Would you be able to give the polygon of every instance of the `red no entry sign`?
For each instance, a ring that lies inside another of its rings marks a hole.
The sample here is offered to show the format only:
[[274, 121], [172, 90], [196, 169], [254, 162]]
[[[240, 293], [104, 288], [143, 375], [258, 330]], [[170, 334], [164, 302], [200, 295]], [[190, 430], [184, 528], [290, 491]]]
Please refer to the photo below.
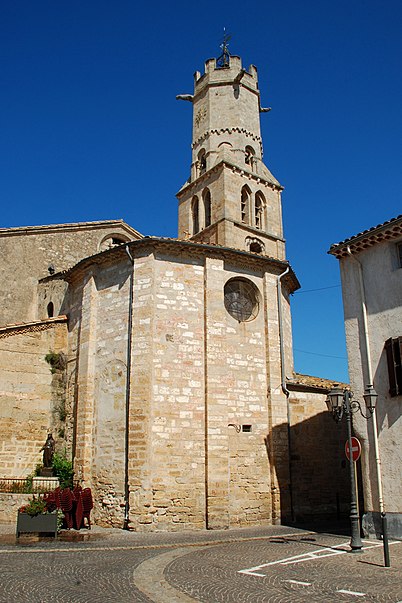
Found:
[[[352, 458], [355, 463], [360, 457], [361, 453], [361, 446], [360, 442], [356, 437], [352, 437], [351, 439], [352, 443]], [[350, 456], [349, 443], [350, 442], [346, 441], [345, 446], [345, 453], [348, 460], [350, 460]]]

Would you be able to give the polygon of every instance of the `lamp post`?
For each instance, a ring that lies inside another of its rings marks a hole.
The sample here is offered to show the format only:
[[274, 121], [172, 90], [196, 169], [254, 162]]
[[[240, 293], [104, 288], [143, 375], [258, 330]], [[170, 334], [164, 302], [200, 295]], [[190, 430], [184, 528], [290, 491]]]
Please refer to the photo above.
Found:
[[[327, 403], [329, 409], [332, 413], [334, 420], [339, 423], [345, 415], [347, 424], [347, 435], [350, 454], [349, 456], [351, 497], [350, 508], [351, 536], [350, 546], [353, 553], [361, 552], [362, 547], [362, 543], [360, 535], [360, 524], [358, 512], [356, 493], [356, 483], [352, 450], [352, 413], [359, 411], [366, 420], [370, 419], [375, 411], [376, 403], [378, 396], [372, 385], [368, 385], [363, 396], [369, 414], [365, 415], [362, 410], [359, 402], [353, 399], [353, 393], [349, 390], [344, 390], [338, 387], [332, 388], [328, 394]], [[389, 563], [388, 540], [385, 521], [383, 532], [385, 566], [389, 567]]]

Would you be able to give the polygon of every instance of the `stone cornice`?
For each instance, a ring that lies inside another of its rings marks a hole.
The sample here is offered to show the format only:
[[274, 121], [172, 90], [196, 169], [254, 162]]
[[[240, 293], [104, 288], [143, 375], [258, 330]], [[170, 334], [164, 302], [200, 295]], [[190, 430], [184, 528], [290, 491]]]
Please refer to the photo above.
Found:
[[230, 128], [223, 128], [217, 129], [215, 128], [207, 130], [196, 140], [192, 143], [191, 148], [194, 149], [194, 147], [200, 144], [212, 134], [216, 134], [220, 135], [226, 133], [231, 134], [235, 132], [238, 133], [243, 134], [248, 137], [262, 145], [262, 141], [261, 137], [243, 128], [235, 127]]
[[23, 323], [11, 324], [0, 327], [0, 338], [5, 338], [13, 335], [26, 333], [29, 332], [35, 332], [47, 330], [56, 326], [67, 323], [68, 319], [66, 315], [59, 315], [61, 316], [46, 319]]
[[4, 228], [0, 228], [0, 237], [9, 236], [17, 236], [35, 234], [46, 234], [60, 232], [75, 232], [81, 230], [92, 230], [117, 227], [124, 229], [128, 233], [137, 237], [141, 237], [144, 236], [126, 223], [122, 218], [118, 220], [110, 220], [87, 222], [33, 226], [18, 227]]
[[77, 279], [81, 278], [91, 270], [94, 265], [102, 265], [109, 264], [117, 260], [121, 262], [122, 258], [129, 260], [125, 247], [129, 248], [131, 254], [134, 258], [153, 253], [169, 254], [181, 258], [185, 255], [202, 259], [206, 257], [217, 257], [234, 265], [263, 272], [269, 272], [279, 276], [288, 266], [291, 271], [283, 278], [290, 294], [300, 288], [299, 282], [288, 262], [254, 253], [221, 246], [184, 240], [152, 237], [144, 237], [144, 238], [127, 243], [89, 257], [82, 260], [72, 268], [63, 272], [44, 278], [39, 282], [48, 282], [61, 278], [69, 282], [73, 282]]
[[241, 222], [233, 221], [231, 222], [240, 229], [247, 231], [250, 235], [254, 235], [257, 238], [267, 238], [274, 241], [280, 241], [285, 243], [285, 239], [274, 234], [256, 228], [250, 225]]
[[278, 183], [272, 181], [262, 176], [237, 165], [226, 160], [223, 160], [213, 166], [195, 180], [191, 182], [186, 182], [175, 196], [180, 200], [184, 193], [192, 192], [191, 190], [198, 187], [204, 181], [206, 181], [211, 174], [216, 173], [225, 167], [238, 174], [241, 176], [246, 176], [249, 180], [254, 180], [257, 184], [261, 183], [273, 189], [273, 190], [282, 191], [283, 187]]

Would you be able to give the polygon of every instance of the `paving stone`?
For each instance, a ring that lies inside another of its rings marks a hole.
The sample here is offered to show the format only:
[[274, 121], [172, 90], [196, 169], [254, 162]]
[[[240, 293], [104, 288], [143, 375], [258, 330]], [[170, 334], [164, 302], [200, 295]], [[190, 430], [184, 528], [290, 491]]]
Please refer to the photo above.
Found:
[[[115, 530], [96, 529], [90, 532], [70, 533], [69, 540], [23, 538], [17, 542], [10, 528], [4, 530], [0, 528], [0, 603], [101, 603], [151, 603], [189, 603], [196, 600], [205, 603], [316, 603], [332, 603], [360, 601], [371, 603], [399, 603], [402, 599], [402, 542], [390, 544], [391, 568], [384, 568], [382, 544], [373, 540], [373, 548], [366, 548], [362, 554], [349, 554], [348, 537], [326, 533], [314, 533], [281, 526], [261, 529], [142, 534]], [[70, 540], [79, 537], [85, 540]]]

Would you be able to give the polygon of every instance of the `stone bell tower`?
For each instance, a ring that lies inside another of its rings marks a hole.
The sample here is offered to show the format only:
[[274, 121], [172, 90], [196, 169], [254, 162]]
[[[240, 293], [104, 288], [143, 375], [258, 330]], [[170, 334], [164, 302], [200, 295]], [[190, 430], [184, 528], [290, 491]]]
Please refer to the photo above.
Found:
[[262, 142], [260, 128], [260, 113], [270, 110], [261, 108], [256, 66], [251, 65], [248, 70], [243, 69], [240, 57], [230, 55], [224, 42], [223, 53], [219, 59], [210, 59], [206, 61], [204, 74], [195, 73], [194, 95], [178, 95], [178, 99], [193, 102], [192, 160], [190, 177], [178, 193], [179, 209], [178, 238], [190, 238], [194, 241], [220, 245], [257, 253], [283, 260], [285, 256], [281, 208], [281, 186], [262, 161]]

